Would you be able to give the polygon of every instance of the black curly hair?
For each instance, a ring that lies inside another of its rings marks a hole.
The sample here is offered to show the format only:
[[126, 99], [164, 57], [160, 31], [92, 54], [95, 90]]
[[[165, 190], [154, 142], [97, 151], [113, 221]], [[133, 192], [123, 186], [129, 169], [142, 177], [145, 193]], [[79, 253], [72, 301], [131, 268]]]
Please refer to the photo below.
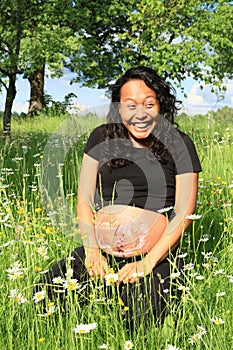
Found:
[[[129, 162], [127, 159], [127, 149], [129, 145], [129, 136], [127, 128], [123, 124], [119, 113], [119, 109], [121, 89], [124, 84], [131, 80], [143, 80], [147, 86], [155, 92], [160, 106], [160, 112], [159, 125], [150, 137], [151, 137], [150, 150], [155, 157], [161, 162], [165, 162], [165, 156], [168, 146], [171, 141], [170, 133], [173, 128], [174, 122], [174, 118], [180, 108], [178, 106], [182, 103], [176, 99], [176, 92], [173, 86], [163, 80], [151, 67], [139, 66], [128, 69], [111, 87], [111, 103], [107, 118], [107, 122], [105, 138], [108, 140], [111, 139], [122, 139], [121, 147], [121, 153], [119, 150], [117, 146], [114, 149], [112, 156], [112, 160], [107, 162], [111, 168], [116, 168], [126, 166]], [[124, 159], [117, 157], [120, 153], [122, 154], [122, 147], [124, 143], [125, 139]]]

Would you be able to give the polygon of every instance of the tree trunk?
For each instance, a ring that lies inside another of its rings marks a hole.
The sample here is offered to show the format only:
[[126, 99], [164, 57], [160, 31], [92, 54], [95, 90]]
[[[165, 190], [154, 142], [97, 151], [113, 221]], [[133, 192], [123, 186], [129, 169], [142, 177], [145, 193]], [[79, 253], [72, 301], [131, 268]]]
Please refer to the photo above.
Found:
[[44, 106], [44, 83], [45, 67], [43, 64], [43, 67], [41, 67], [36, 70], [32, 73], [28, 79], [30, 84], [30, 101], [28, 113], [30, 113], [34, 111], [41, 111]]
[[7, 89], [7, 92], [5, 106], [3, 118], [3, 134], [6, 136], [10, 136], [11, 132], [11, 122], [12, 108], [13, 104], [16, 94], [16, 88], [15, 84], [16, 80], [16, 74], [13, 74], [9, 76], [9, 85]]

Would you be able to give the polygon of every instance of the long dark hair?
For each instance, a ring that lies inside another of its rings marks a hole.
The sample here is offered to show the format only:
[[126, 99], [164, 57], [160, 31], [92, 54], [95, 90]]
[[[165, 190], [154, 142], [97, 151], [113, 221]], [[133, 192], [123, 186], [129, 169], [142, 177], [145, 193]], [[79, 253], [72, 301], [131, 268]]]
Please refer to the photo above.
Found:
[[[166, 155], [168, 145], [171, 139], [169, 135], [174, 124], [174, 118], [180, 108], [178, 104], [182, 103], [176, 99], [176, 92], [172, 85], [171, 85], [166, 82], [151, 68], [143, 66], [129, 68], [111, 87], [111, 103], [109, 112], [107, 116], [106, 137], [107, 140], [117, 139], [121, 139], [121, 152], [120, 151], [117, 145], [111, 150], [112, 158], [108, 163], [111, 168], [116, 168], [126, 166], [129, 162], [127, 159], [127, 151], [129, 144], [129, 138], [128, 131], [122, 122], [119, 112], [120, 94], [122, 86], [130, 80], [143, 80], [147, 86], [155, 92], [160, 106], [160, 116], [159, 125], [151, 136], [151, 143], [149, 149], [156, 158], [161, 162], [165, 162], [165, 153]], [[118, 154], [122, 153], [122, 147], [124, 147], [124, 159], [120, 158]], [[124, 139], [125, 141], [125, 148], [124, 145]]]

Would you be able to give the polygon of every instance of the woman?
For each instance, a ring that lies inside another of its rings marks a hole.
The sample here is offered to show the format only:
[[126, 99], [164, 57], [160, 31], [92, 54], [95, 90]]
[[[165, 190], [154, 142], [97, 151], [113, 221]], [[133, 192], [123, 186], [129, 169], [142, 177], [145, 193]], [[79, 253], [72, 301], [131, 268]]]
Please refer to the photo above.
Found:
[[[106, 125], [101, 125], [92, 132], [85, 147], [80, 176], [77, 211], [79, 225], [83, 246], [76, 249], [73, 253], [73, 261], [74, 277], [83, 282], [91, 278], [104, 278], [113, 267], [117, 274], [119, 289], [123, 301], [129, 308], [128, 323], [145, 321], [145, 316], [151, 309], [156, 321], [163, 319], [167, 312], [165, 291], [178, 295], [171, 281], [171, 272], [179, 272], [182, 267], [182, 260], [176, 257], [177, 247], [182, 234], [192, 222], [186, 217], [194, 212], [196, 203], [198, 180], [198, 174], [201, 168], [193, 143], [189, 137], [174, 127], [174, 117], [178, 109], [173, 88], [157, 75], [153, 69], [145, 67], [136, 67], [128, 70], [112, 87], [112, 101]], [[66, 274], [64, 259], [49, 272], [46, 278], [48, 282], [55, 276]], [[52, 288], [49, 294], [52, 298]]]

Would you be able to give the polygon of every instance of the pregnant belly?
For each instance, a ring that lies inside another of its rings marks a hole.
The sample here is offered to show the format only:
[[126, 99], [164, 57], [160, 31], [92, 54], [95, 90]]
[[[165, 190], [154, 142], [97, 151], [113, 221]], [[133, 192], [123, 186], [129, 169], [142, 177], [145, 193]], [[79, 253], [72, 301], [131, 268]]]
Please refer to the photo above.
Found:
[[167, 224], [167, 220], [164, 215], [136, 207], [121, 205], [113, 205], [111, 206], [106, 206], [97, 212], [95, 220], [95, 231], [97, 240], [100, 248], [110, 254], [120, 257], [126, 257], [140, 255], [149, 252], [159, 239], [166, 228]]

